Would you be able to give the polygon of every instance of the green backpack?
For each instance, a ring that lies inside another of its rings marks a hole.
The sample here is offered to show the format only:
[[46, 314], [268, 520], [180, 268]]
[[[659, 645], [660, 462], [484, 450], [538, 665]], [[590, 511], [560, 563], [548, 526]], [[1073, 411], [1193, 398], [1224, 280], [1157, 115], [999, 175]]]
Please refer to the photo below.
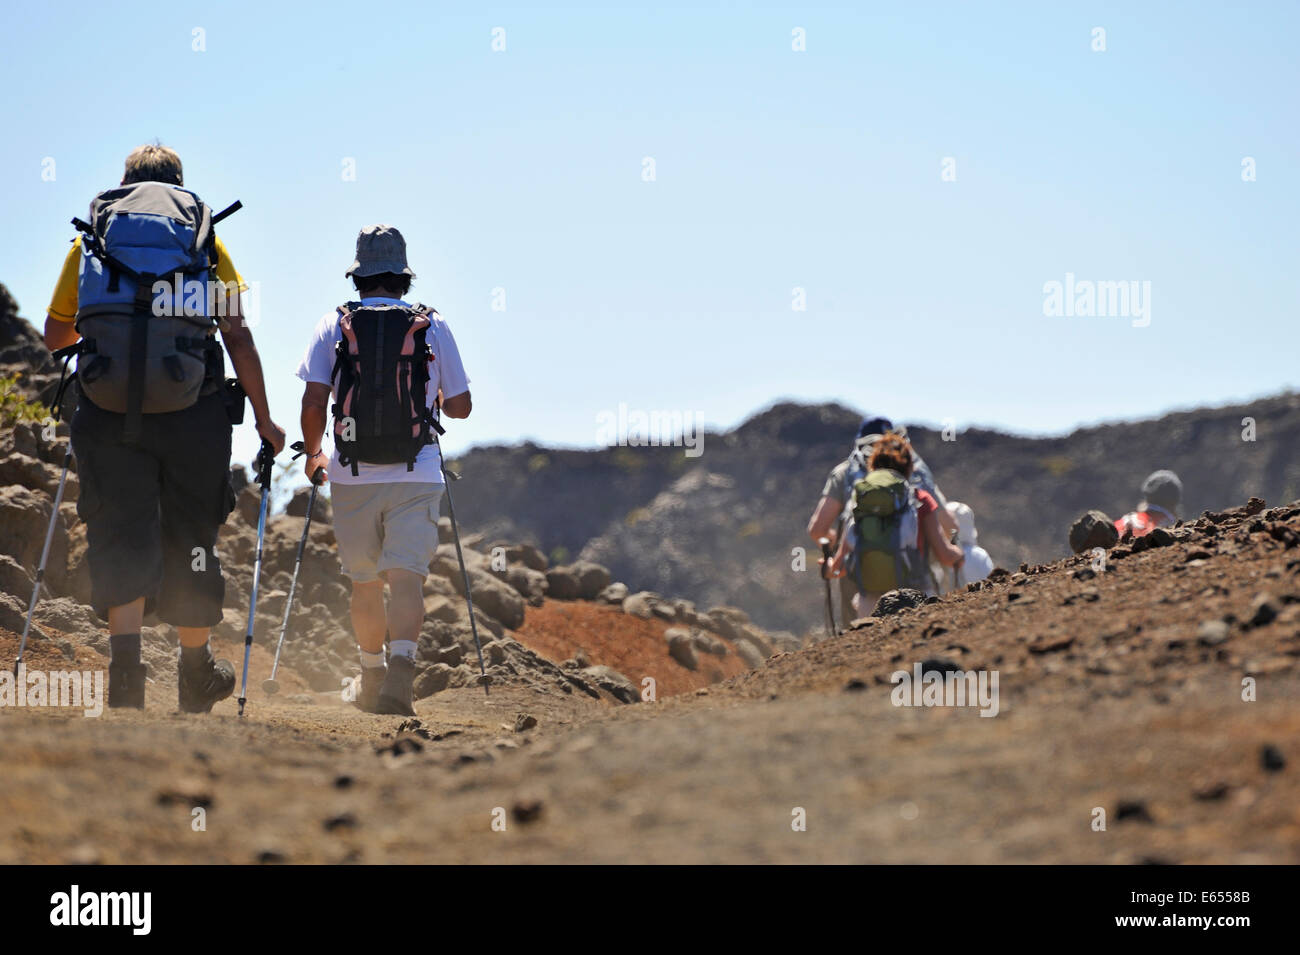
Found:
[[917, 496], [902, 474], [887, 468], [868, 472], [854, 484], [848, 510], [851, 548], [847, 571], [860, 590], [871, 593], [880, 593], [908, 586], [928, 593], [925, 583], [924, 561], [917, 547], [919, 525]]

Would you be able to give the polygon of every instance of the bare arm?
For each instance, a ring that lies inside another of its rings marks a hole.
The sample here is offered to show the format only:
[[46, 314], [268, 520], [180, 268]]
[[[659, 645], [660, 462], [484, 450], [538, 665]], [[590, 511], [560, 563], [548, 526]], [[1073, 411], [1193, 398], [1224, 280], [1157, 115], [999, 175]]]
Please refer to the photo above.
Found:
[[468, 418], [472, 410], [472, 403], [470, 391], [466, 391], [460, 394], [447, 398], [442, 399], [442, 411], [450, 418], [462, 419]]
[[73, 323], [60, 320], [51, 315], [47, 315], [44, 328], [44, 340], [47, 347], [51, 352], [74, 343], [81, 338]]
[[952, 540], [958, 528], [956, 520], [945, 506], [941, 505], [936, 512], [937, 517], [946, 540]]
[[953, 544], [949, 543], [944, 533], [937, 511], [925, 515], [922, 519], [922, 528], [927, 544], [930, 555], [946, 566], [953, 566], [960, 565], [964, 559], [964, 553], [962, 549]]
[[286, 433], [272, 419], [270, 414], [261, 362], [250, 330], [242, 319], [238, 294], [231, 297], [229, 321], [222, 328], [221, 333], [237, 377], [253, 408], [258, 433], [272, 445], [276, 454], [283, 450]]
[[837, 536], [836, 524], [844, 506], [839, 502], [829, 497], [822, 497], [808, 523], [807, 531], [812, 540], [818, 540], [823, 537], [827, 537], [834, 543]]
[[310, 381], [306, 386], [302, 400], [300, 421], [305, 449], [309, 453], [304, 463], [304, 469], [309, 478], [315, 473], [317, 468], [326, 468], [321, 484], [328, 480], [328, 459], [324, 454], [322, 448], [323, 437], [327, 424], [327, 415], [329, 400], [331, 396], [331, 386]]

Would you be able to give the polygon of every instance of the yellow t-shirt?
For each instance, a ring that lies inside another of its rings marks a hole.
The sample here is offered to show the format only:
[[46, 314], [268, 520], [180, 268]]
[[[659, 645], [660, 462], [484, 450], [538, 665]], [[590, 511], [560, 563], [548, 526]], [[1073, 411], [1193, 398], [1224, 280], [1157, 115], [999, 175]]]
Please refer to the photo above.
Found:
[[[72, 323], [75, 319], [78, 306], [78, 283], [81, 254], [81, 237], [77, 236], [64, 261], [48, 311], [49, 315], [57, 320]], [[248, 291], [248, 286], [236, 269], [220, 238], [215, 239], [218, 258], [216, 277], [229, 288], [233, 283], [241, 293]]]

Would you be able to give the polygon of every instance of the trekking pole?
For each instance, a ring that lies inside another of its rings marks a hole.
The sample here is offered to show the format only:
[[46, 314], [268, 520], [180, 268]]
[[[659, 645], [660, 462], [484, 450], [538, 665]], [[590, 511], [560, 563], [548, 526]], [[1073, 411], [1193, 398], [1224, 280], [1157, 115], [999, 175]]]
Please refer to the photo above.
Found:
[[[283, 619], [276, 649], [271, 677], [263, 682], [262, 689], [269, 695], [275, 695], [279, 688], [276, 679], [281, 651], [290, 617], [298, 577], [309, 532], [313, 510], [324, 467], [320, 466], [311, 476], [312, 486], [307, 506], [306, 517], [303, 532], [298, 545], [290, 590], [287, 597]], [[292, 461], [305, 454], [305, 445], [301, 441], [291, 445], [291, 450], [299, 452], [292, 457]]]
[[446, 470], [445, 464], [442, 460], [441, 447], [439, 446], [440, 467], [443, 473], [445, 490], [458, 560], [463, 579], [471, 629], [473, 635], [486, 697], [490, 695], [488, 687], [489, 680], [486, 674], [481, 647], [476, 625], [472, 600], [470, 581], [463, 557], [450, 487], [451, 480], [458, 480], [460, 476]]
[[825, 591], [827, 618], [828, 636], [836, 636], [838, 632], [835, 621], [829, 572], [832, 558], [830, 540], [823, 536], [819, 541], [823, 555], [822, 574], [825, 587]]
[[32, 626], [34, 611], [37, 605], [50, 550], [56, 522], [59, 516], [59, 510], [64, 494], [67, 477], [72, 459], [72, 446], [70, 438], [63, 461], [61, 478], [53, 501], [51, 517], [47, 531], [30, 601], [27, 615], [20, 641], [20, 646], [14, 668], [16, 676], [22, 663], [25, 646]]
[[266, 520], [267, 516], [274, 454], [273, 446], [264, 438], [253, 466], [262, 489], [259, 513], [256, 555], [253, 571], [245, 641], [245, 646], [240, 695], [238, 699], [238, 715], [242, 718], [247, 697], [246, 692], [250, 654], [253, 640], [255, 617], [255, 609], [257, 600]]

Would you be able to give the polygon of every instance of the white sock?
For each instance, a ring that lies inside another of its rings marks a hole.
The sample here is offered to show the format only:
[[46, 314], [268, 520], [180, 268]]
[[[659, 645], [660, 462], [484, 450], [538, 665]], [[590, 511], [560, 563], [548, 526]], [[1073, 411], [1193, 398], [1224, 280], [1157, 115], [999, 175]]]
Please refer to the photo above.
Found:
[[413, 662], [415, 660], [418, 646], [416, 641], [408, 640], [392, 640], [389, 645], [390, 651], [392, 657], [404, 657]]
[[385, 655], [382, 649], [376, 653], [360, 650], [361, 663], [363, 668], [377, 668], [386, 666]]

